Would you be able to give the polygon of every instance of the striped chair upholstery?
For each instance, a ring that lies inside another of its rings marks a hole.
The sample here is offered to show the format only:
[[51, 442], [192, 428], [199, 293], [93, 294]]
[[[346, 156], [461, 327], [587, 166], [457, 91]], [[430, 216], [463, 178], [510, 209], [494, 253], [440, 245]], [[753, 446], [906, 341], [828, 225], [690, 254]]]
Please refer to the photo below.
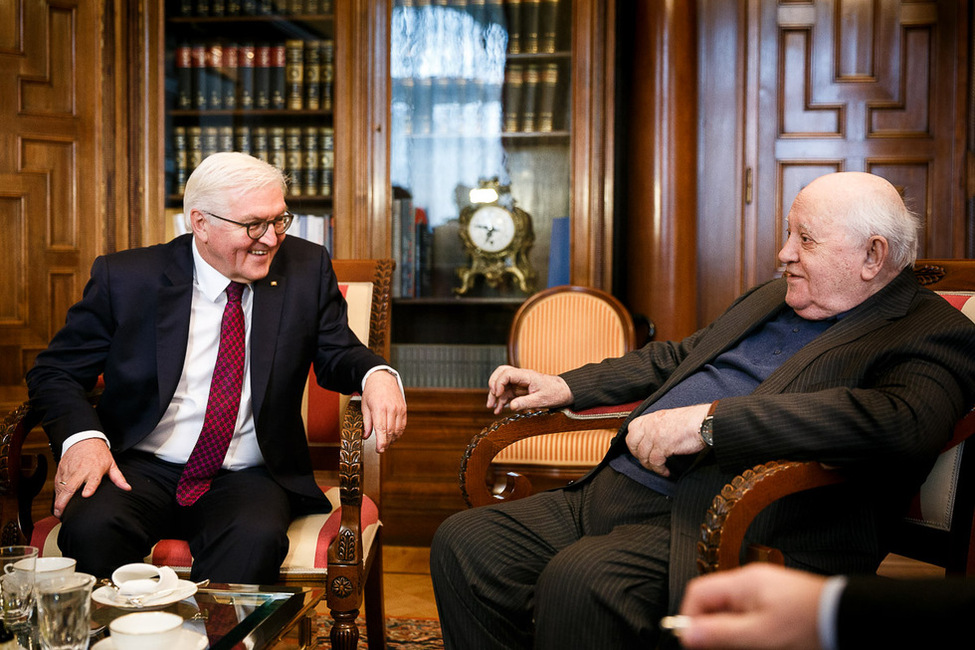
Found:
[[[380, 465], [374, 438], [363, 443], [360, 398], [327, 391], [318, 386], [311, 368], [303, 397], [302, 411], [316, 478], [333, 507], [330, 513], [297, 518], [288, 529], [290, 548], [279, 575], [283, 584], [327, 587], [327, 598], [335, 622], [331, 634], [333, 647], [352, 649], [358, 645], [358, 627], [354, 624], [365, 594], [369, 648], [385, 648], [385, 629], [381, 585], [381, 525], [379, 517]], [[21, 470], [20, 445], [38, 421], [26, 403], [5, 418], [2, 430], [9, 476], [5, 491], [0, 489], [4, 543], [29, 543], [41, 549], [41, 556], [61, 555], [56, 541], [61, 522], [51, 515], [32, 525], [29, 503], [40, 490], [46, 471], [46, 462], [30, 460], [37, 465], [33, 475]], [[348, 305], [350, 327], [374, 352], [389, 359], [392, 260], [336, 260], [332, 263]], [[187, 542], [181, 540], [163, 540], [156, 544], [145, 561], [173, 567], [181, 577], [188, 577], [192, 559]], [[310, 642], [311, 618], [302, 621], [302, 643]], [[344, 544], [331, 544], [340, 536]]]
[[[576, 286], [559, 286], [537, 293], [525, 302], [514, 316], [508, 340], [508, 364], [550, 374], [557, 374], [589, 363], [620, 356], [634, 348], [636, 336], [632, 319], [625, 307], [611, 295], [595, 289]], [[498, 453], [493, 462], [495, 474], [545, 472], [545, 482], [565, 482], [580, 475], [598, 463], [607, 450], [616, 430], [611, 427], [540, 435], [518, 440]]]

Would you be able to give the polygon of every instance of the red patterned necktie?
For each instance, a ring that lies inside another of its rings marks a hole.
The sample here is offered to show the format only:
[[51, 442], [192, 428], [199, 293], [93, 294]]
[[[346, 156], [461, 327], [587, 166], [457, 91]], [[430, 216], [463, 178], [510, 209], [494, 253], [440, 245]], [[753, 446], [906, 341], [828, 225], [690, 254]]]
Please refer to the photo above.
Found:
[[212, 479], [220, 469], [235, 428], [240, 402], [245, 356], [245, 331], [241, 297], [246, 285], [232, 281], [226, 290], [228, 298], [222, 320], [218, 354], [214, 369], [202, 431], [186, 464], [177, 487], [177, 502], [184, 506], [193, 505], [209, 488]]

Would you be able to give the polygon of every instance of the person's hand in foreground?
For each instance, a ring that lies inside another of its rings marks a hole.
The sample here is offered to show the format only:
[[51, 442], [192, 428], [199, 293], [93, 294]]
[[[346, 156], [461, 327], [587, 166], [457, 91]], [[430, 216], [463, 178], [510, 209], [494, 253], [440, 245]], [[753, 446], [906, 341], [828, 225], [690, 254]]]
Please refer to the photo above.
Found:
[[695, 578], [688, 585], [679, 613], [687, 617], [686, 626], [678, 632], [683, 647], [695, 649], [820, 649], [817, 623], [820, 594], [826, 581], [826, 577], [772, 565], [755, 563], [742, 568]]

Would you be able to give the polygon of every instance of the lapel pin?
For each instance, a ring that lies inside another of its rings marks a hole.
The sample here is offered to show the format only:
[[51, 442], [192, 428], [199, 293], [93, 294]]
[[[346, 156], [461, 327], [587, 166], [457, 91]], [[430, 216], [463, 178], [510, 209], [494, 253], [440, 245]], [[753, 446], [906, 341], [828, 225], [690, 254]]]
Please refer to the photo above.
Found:
[[271, 281], [270, 284], [270, 286], [275, 287], [277, 286], [277, 281]]

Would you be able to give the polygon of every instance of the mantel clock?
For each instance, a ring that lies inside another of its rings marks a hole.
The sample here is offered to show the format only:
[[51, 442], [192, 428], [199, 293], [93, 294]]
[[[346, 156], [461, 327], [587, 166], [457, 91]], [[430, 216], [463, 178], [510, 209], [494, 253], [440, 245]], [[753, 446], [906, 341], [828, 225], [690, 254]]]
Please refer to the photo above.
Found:
[[499, 287], [507, 275], [512, 275], [516, 285], [523, 293], [532, 293], [535, 275], [527, 256], [534, 242], [534, 235], [530, 215], [514, 205], [509, 186], [501, 186], [496, 179], [483, 182], [471, 192], [471, 204], [463, 208], [459, 216], [460, 236], [470, 261], [469, 265], [458, 269], [462, 285], [453, 291], [459, 295], [465, 295], [472, 289], [477, 276], [483, 276], [488, 285], [495, 288]]

